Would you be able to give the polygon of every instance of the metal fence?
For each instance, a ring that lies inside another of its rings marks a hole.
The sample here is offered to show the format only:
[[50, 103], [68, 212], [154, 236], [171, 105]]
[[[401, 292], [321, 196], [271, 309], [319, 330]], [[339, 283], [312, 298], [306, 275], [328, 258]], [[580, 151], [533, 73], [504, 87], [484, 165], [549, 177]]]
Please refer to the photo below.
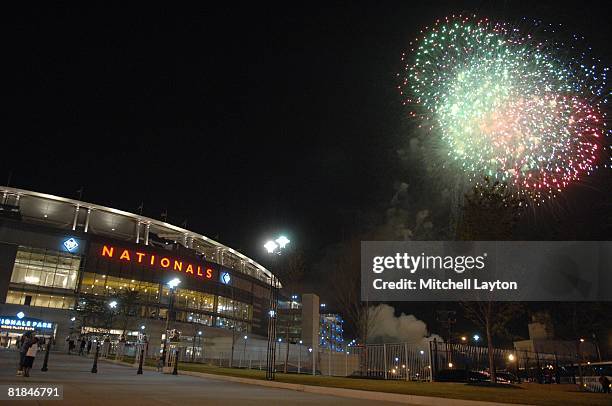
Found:
[[[372, 379], [417, 381], [435, 381], [449, 370], [475, 371], [485, 375], [490, 375], [488, 347], [444, 342], [433, 340], [422, 344], [402, 343], [376, 344], [348, 347], [346, 351], [340, 352], [321, 349], [314, 351], [303, 345], [277, 342], [275, 346], [275, 368], [277, 372], [323, 375], [327, 376], [360, 377]], [[523, 382], [556, 383], [577, 383], [577, 355], [569, 353], [559, 354], [495, 348], [492, 354], [494, 370], [511, 374]], [[178, 349], [179, 362], [192, 362], [224, 367], [265, 370], [267, 357], [267, 340], [249, 339], [237, 340], [232, 347], [231, 340], [223, 341], [205, 340], [199, 345], [173, 345], [173, 350]], [[134, 347], [109, 344], [101, 346], [101, 356], [114, 357], [135, 356]], [[157, 355], [151, 348], [148, 352], [149, 357]]]
[[430, 354], [427, 347], [420, 345], [405, 343], [397, 343], [395, 344], [373, 344], [364, 346], [356, 347], [352, 349], [359, 357], [359, 370], [357, 375], [364, 377], [376, 379], [398, 380], [431, 381], [431, 369]]
[[[547, 353], [510, 349], [494, 348], [492, 353], [493, 367], [495, 371], [510, 373], [521, 381], [545, 383], [575, 383], [575, 379], [577, 359], [576, 354], [568, 353]], [[489, 353], [487, 346], [479, 346], [441, 342], [434, 340], [430, 342], [431, 363], [433, 379], [435, 380], [441, 371], [452, 369], [482, 372], [486, 374], [490, 374]]]

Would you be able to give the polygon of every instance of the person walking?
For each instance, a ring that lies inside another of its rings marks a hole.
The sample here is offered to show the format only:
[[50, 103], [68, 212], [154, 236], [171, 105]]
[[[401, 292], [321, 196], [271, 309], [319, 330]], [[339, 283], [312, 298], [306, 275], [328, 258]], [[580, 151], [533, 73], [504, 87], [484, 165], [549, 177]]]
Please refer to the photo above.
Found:
[[26, 344], [27, 346], [27, 350], [25, 354], [23, 365], [23, 377], [30, 377], [29, 373], [31, 369], [38, 350], [38, 343], [39, 341], [33, 334], [32, 337]]
[[17, 376], [21, 376], [23, 375], [24, 363], [25, 355], [27, 351], [27, 345], [29, 342], [31, 338], [31, 332], [25, 332], [20, 338], [18, 343], [18, 347], [20, 352], [19, 366], [17, 372]]
[[82, 338], [81, 336], [80, 342], [79, 355], [83, 356], [84, 354], [86, 343], [84, 335]]
[[87, 355], [89, 355], [92, 347], [92, 341], [90, 338], [87, 342]]

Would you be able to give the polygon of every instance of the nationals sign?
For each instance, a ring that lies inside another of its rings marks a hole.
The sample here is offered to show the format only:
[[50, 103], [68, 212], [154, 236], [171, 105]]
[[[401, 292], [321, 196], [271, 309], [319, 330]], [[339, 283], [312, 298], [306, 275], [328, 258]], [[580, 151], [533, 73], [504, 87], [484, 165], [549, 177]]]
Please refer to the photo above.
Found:
[[105, 244], [99, 248], [98, 253], [100, 257], [116, 260], [122, 262], [130, 263], [147, 267], [161, 268], [167, 270], [184, 273], [199, 279], [212, 279], [214, 271], [212, 267], [202, 264], [198, 264], [187, 260], [174, 258], [169, 256], [156, 253], [142, 251], [133, 249], [123, 248], [111, 245]]

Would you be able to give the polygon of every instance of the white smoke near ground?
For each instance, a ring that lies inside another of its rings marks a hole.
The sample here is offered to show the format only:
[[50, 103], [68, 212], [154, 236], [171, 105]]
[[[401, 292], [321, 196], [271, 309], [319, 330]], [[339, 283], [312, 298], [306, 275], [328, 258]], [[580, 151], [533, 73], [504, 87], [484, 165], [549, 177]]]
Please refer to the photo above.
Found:
[[426, 346], [428, 342], [435, 338], [439, 341], [443, 341], [440, 336], [434, 335], [429, 336], [426, 323], [418, 319], [413, 315], [407, 315], [402, 312], [399, 316], [395, 316], [395, 312], [392, 306], [385, 304], [382, 304], [372, 307], [369, 312], [371, 318], [368, 336], [368, 343], [405, 343]]

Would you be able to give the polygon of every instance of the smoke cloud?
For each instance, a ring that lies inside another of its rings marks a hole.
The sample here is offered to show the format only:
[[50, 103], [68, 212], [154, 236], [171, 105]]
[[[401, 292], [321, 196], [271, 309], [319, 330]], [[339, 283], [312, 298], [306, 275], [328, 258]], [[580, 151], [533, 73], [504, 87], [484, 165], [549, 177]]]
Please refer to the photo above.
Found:
[[[403, 313], [396, 317], [392, 306], [385, 304], [380, 304], [371, 308], [370, 315], [371, 315], [370, 330], [368, 337], [368, 343], [405, 343], [422, 345], [428, 341], [433, 339], [433, 336], [428, 336], [427, 324], [413, 315], [407, 315]], [[441, 337], [435, 336], [440, 342]]]

